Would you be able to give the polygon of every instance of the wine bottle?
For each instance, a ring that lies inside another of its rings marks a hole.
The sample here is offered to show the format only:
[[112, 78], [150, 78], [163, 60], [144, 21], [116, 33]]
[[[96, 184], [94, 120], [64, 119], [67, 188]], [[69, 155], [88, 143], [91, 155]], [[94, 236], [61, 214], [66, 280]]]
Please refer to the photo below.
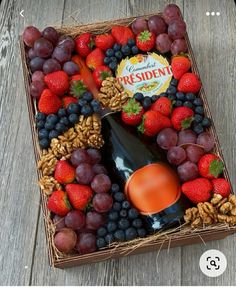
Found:
[[179, 180], [175, 171], [169, 165], [163, 150], [149, 138], [139, 134], [134, 127], [131, 127], [122, 122], [119, 112], [111, 112], [103, 113], [102, 120], [102, 133], [105, 143], [102, 151], [106, 166], [113, 177], [117, 181], [123, 186], [127, 197], [131, 202], [133, 206], [137, 208], [147, 223], [147, 227], [150, 231], [154, 231], [168, 228], [175, 225], [179, 225], [182, 222], [185, 211], [188, 207], [188, 201], [181, 192]]

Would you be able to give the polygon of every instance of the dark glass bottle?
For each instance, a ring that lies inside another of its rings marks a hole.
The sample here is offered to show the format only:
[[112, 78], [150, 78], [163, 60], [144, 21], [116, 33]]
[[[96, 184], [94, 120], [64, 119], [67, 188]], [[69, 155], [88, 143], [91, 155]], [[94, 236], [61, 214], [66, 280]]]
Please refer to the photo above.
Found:
[[107, 168], [112, 175], [124, 188], [126, 195], [132, 203], [139, 211], [143, 216], [147, 224], [147, 228], [152, 231], [169, 228], [182, 222], [185, 211], [188, 207], [188, 201], [180, 191], [180, 187], [178, 178], [175, 172], [168, 164], [165, 153], [148, 137], [147, 138], [137, 132], [135, 128], [128, 126], [124, 124], [118, 112], [108, 112], [102, 116], [102, 132], [105, 143], [102, 151], [104, 160]]

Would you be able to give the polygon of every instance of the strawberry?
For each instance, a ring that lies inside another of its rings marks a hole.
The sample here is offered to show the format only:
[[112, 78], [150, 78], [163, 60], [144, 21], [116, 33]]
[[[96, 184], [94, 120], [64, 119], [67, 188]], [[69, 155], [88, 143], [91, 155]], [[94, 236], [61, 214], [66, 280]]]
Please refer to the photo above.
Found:
[[161, 97], [156, 101], [154, 101], [156, 102], [152, 104], [151, 109], [152, 110], [160, 112], [162, 115], [166, 116], [170, 116], [172, 109], [172, 104], [171, 100], [166, 97]]
[[188, 72], [191, 66], [191, 62], [190, 62], [189, 58], [183, 55], [177, 55], [172, 57], [171, 65], [174, 78], [178, 80], [187, 72]]
[[144, 114], [144, 110], [141, 104], [134, 99], [132, 98], [133, 99], [129, 99], [128, 101], [123, 107], [121, 116], [124, 123], [125, 123], [128, 125], [135, 126], [139, 124], [141, 122], [143, 114]]
[[223, 163], [217, 155], [213, 154], [205, 154], [205, 155], [201, 157], [198, 163], [198, 169], [201, 176], [209, 179], [218, 178], [218, 176], [222, 173], [223, 169]]
[[86, 64], [91, 70], [95, 70], [98, 67], [103, 65], [104, 64], [103, 59], [104, 61], [105, 56], [103, 52], [100, 48], [96, 48], [87, 56], [86, 60]]
[[82, 96], [83, 93], [87, 91], [87, 87], [86, 87], [84, 78], [80, 75], [78, 74], [71, 76], [70, 89], [70, 93], [74, 96], [78, 98]]
[[95, 39], [95, 43], [96, 47], [100, 48], [101, 50], [105, 51], [110, 48], [112, 48], [115, 43], [115, 41], [114, 37], [110, 34], [100, 34], [102, 35], [97, 35]]
[[60, 101], [59, 97], [52, 93], [52, 91], [48, 89], [44, 89], [40, 97], [38, 104], [38, 110], [43, 113], [49, 115], [47, 114], [52, 114], [57, 113], [57, 112], [62, 106], [61, 99]]
[[73, 182], [75, 178], [75, 168], [68, 163], [68, 161], [64, 160], [59, 160], [56, 165], [54, 173], [54, 178], [61, 184], [67, 184]]
[[138, 48], [142, 51], [146, 52], [151, 50], [155, 45], [155, 41], [156, 37], [154, 33], [147, 30], [140, 32], [136, 37], [136, 44]]
[[47, 208], [52, 212], [62, 217], [67, 215], [66, 214], [71, 210], [71, 206], [67, 196], [65, 192], [61, 190], [57, 190], [53, 192], [49, 198], [47, 204]]
[[107, 66], [103, 65], [104, 66], [100, 66], [96, 68], [93, 72], [93, 78], [97, 87], [100, 88], [103, 80], [104, 80], [108, 77], [111, 77], [112, 76], [112, 72], [111, 71]]
[[67, 184], [65, 188], [68, 195], [68, 197], [73, 207], [76, 209], [82, 210], [85, 209], [92, 197], [93, 193], [92, 189], [88, 186], [79, 184]]
[[70, 96], [66, 96], [62, 98], [63, 107], [66, 108], [67, 108], [69, 104], [73, 103], [77, 103], [77, 98]]
[[50, 90], [57, 95], [60, 96], [64, 95], [64, 93], [68, 90], [69, 86], [69, 78], [67, 74], [63, 71], [58, 71], [51, 73], [47, 74], [44, 78], [44, 80]]
[[227, 198], [230, 194], [231, 187], [230, 182], [223, 178], [216, 178], [218, 179], [213, 179], [212, 181], [213, 189], [213, 193], [218, 194], [220, 194], [222, 197]]
[[178, 107], [174, 109], [172, 113], [171, 120], [173, 126], [176, 130], [180, 130], [189, 128], [193, 119], [194, 114], [193, 110], [187, 107]]
[[177, 87], [178, 91], [186, 93], [196, 93], [200, 90], [201, 86], [201, 83], [198, 77], [195, 73], [185, 73], [180, 79]]
[[134, 33], [132, 31], [129, 27], [122, 26], [116, 25], [117, 26], [113, 26], [111, 32], [112, 36], [115, 38], [116, 42], [122, 45], [128, 44], [127, 43], [129, 38], [130, 39], [135, 39]]
[[182, 186], [181, 188], [184, 195], [192, 201], [192, 202], [196, 204], [201, 202], [205, 202], [208, 201], [211, 197], [211, 192], [213, 188], [212, 184], [211, 183], [208, 179], [202, 178], [197, 178], [197, 179], [190, 181], [185, 182]]
[[88, 55], [93, 49], [95, 45], [94, 36], [90, 33], [84, 33], [75, 38], [75, 48], [76, 52], [82, 56], [83, 57], [87, 57]]
[[162, 129], [171, 127], [171, 122], [169, 118], [156, 111], [150, 110], [146, 112], [145, 112], [142, 118], [142, 122], [141, 123], [138, 127], [138, 131], [142, 133], [147, 136], [154, 136]]

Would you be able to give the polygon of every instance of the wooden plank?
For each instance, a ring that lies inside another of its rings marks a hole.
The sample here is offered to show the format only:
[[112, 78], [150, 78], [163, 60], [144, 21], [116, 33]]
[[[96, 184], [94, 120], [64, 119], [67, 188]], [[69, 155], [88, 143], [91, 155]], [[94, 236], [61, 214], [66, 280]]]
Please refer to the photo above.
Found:
[[[23, 32], [24, 25], [33, 24], [41, 28], [48, 24], [44, 19], [56, 18], [60, 17], [63, 6], [63, 1], [57, 1], [57, 7], [52, 8], [43, 6], [41, 1], [32, 1], [28, 0], [24, 1], [7, 1], [3, 0], [1, 3], [0, 16], [0, 49], [1, 53], [0, 64], [0, 77], [1, 81], [0, 92], [0, 129], [1, 133], [0, 144], [0, 180], [1, 184], [0, 203], [1, 216], [0, 223], [0, 236], [1, 242], [0, 265], [0, 281], [2, 285], [29, 285], [34, 252], [35, 239], [37, 226], [40, 200], [37, 185], [36, 171], [27, 109], [25, 95], [21, 65], [19, 54], [18, 35]], [[22, 18], [19, 13], [24, 9], [25, 18]]]
[[[234, 19], [236, 11], [235, 6], [233, 1], [210, 0], [206, 1], [202, 0], [196, 1], [192, 0], [184, 1], [184, 17], [186, 21], [190, 39], [200, 72], [217, 131], [234, 190], [235, 192], [235, 157], [236, 149], [234, 144], [236, 140], [236, 131], [235, 124], [232, 120], [235, 114], [236, 101], [234, 95], [234, 80], [236, 76], [235, 66], [236, 62], [235, 51], [235, 39], [236, 27]], [[182, 277], [181, 285], [236, 285], [235, 270], [235, 252], [236, 236], [230, 236], [221, 241], [217, 241], [182, 248]], [[217, 249], [221, 251], [226, 255], [228, 262], [228, 268], [222, 276], [215, 278], [210, 278], [202, 274], [199, 268], [199, 258], [207, 249]], [[220, 12], [221, 16], [205, 16], [208, 11]]]

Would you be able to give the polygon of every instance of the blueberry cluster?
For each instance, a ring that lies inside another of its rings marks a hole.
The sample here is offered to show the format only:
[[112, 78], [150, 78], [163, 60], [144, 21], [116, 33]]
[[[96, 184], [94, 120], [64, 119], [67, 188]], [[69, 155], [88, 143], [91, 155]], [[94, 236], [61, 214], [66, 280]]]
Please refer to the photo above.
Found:
[[141, 93], [138, 92], [133, 95], [134, 99], [140, 103], [144, 109], [144, 110], [148, 110], [154, 102], [158, 99], [159, 99], [160, 96], [154, 95], [150, 96], [152, 97], [146, 96], [145, 96]]
[[142, 220], [139, 213], [136, 209], [131, 206], [130, 202], [126, 199], [125, 194], [121, 192], [118, 184], [113, 184], [111, 188], [111, 192], [113, 197], [113, 204], [112, 208], [108, 214], [108, 221], [105, 226], [102, 227], [97, 230], [97, 247], [100, 248], [104, 247], [108, 245], [114, 241], [125, 241], [132, 240], [138, 237], [146, 237], [147, 233]]
[[50, 145], [51, 139], [56, 138], [65, 132], [71, 127], [79, 121], [79, 117], [81, 114], [85, 116], [89, 116], [99, 111], [100, 109], [100, 104], [98, 100], [94, 99], [90, 92], [85, 92], [82, 96], [82, 98], [78, 99], [78, 103], [70, 103], [66, 108], [62, 108], [58, 110], [57, 114], [52, 114], [46, 115], [40, 112], [36, 113], [36, 126], [38, 130], [39, 145], [43, 149], [47, 149]]
[[124, 58], [128, 57], [126, 56], [131, 56], [135, 55], [139, 53], [139, 51], [138, 47], [137, 47], [134, 39], [129, 39], [126, 45], [122, 45], [118, 44], [119, 43], [114, 44], [113, 48], [107, 49], [105, 55], [106, 53], [106, 57], [104, 59], [104, 64], [106, 65], [114, 72], [116, 71], [118, 63]]

